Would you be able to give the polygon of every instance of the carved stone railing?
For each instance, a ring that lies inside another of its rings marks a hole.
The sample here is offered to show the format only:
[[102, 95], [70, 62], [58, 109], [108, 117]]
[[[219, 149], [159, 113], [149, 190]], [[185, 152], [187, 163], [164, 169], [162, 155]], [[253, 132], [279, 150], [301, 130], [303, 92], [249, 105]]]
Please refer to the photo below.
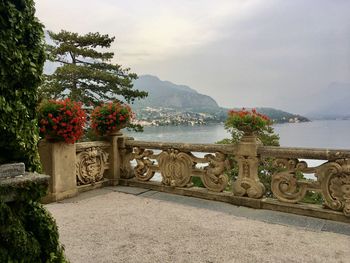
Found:
[[[133, 173], [139, 181], [148, 181], [152, 179], [156, 172], [160, 172], [162, 179], [161, 183], [166, 186], [181, 187], [192, 187], [191, 177], [199, 177], [202, 181], [204, 186], [209, 190], [217, 192], [222, 192], [227, 186], [229, 181], [225, 171], [230, 169], [230, 164], [228, 159], [228, 155], [234, 152], [236, 147], [231, 145], [192, 144], [178, 143], [162, 143], [127, 140], [124, 145], [128, 153], [124, 161], [124, 173], [122, 173], [122, 178], [126, 174], [129, 179]], [[136, 160], [136, 165], [131, 172], [131, 165], [126, 169], [131, 160]], [[199, 152], [208, 153], [201, 157], [197, 156], [192, 152]], [[161, 150], [160, 153], [155, 153], [154, 150]]]
[[[258, 175], [259, 166], [268, 158], [277, 172], [271, 174], [271, 190], [273, 195], [281, 204], [292, 205], [302, 201], [308, 191], [321, 193], [324, 201], [323, 207], [341, 212], [347, 217], [350, 217], [350, 151], [340, 150], [276, 147], [265, 147], [254, 137], [245, 136], [240, 143], [232, 145], [173, 143], [136, 141], [131, 138], [125, 140], [120, 150], [122, 162], [121, 167], [121, 178], [145, 183], [151, 180], [159, 172], [161, 176], [160, 185], [182, 189], [189, 189], [193, 186], [191, 177], [199, 177], [210, 195], [220, 192], [225, 193], [226, 200], [229, 190], [233, 198], [238, 199], [232, 203], [248, 203], [249, 206], [262, 208], [274, 206], [279, 206], [277, 202], [265, 197], [266, 190]], [[231, 169], [234, 164], [238, 170], [238, 175], [231, 183], [226, 171]], [[303, 159], [325, 160], [323, 164], [310, 168]], [[316, 179], [298, 179], [298, 173], [314, 174]], [[294, 211], [302, 209], [310, 209], [303, 206], [294, 207], [282, 208], [281, 211]], [[326, 216], [323, 218], [333, 218], [333, 213], [331, 217]], [[315, 214], [319, 215], [318, 209]], [[210, 199], [218, 200], [215, 197]]]
[[[261, 157], [271, 157], [275, 158], [274, 163], [283, 170], [272, 175], [272, 179], [271, 188], [274, 195], [280, 202], [295, 203], [300, 202], [305, 196], [308, 191], [312, 191], [321, 193], [324, 201], [324, 206], [337, 211], [342, 211], [344, 215], [350, 217], [350, 151], [340, 150], [315, 149], [297, 148], [266, 147], [259, 147], [258, 152]], [[309, 167], [305, 161], [300, 161], [301, 158], [306, 159], [326, 160], [323, 164], [313, 167]], [[315, 174], [316, 180], [298, 180], [296, 174], [299, 173]]]
[[[346, 150], [313, 149], [303, 148], [271, 147], [264, 146], [253, 136], [244, 136], [239, 143], [223, 145], [215, 144], [195, 144], [136, 141], [120, 134], [107, 137], [105, 141], [79, 143], [72, 145], [43, 142], [39, 145], [40, 154], [45, 173], [50, 175], [50, 191], [49, 200], [58, 200], [73, 196], [79, 192], [107, 185], [125, 185], [142, 187], [162, 191], [216, 200], [257, 208], [270, 209], [350, 222], [350, 151]], [[312, 206], [303, 204], [304, 199], [309, 191], [321, 193], [324, 206]], [[200, 178], [205, 188], [193, 188], [193, 177]], [[323, 164], [310, 166], [302, 159], [323, 160]], [[303, 173], [314, 175], [314, 179], [301, 179]], [[227, 172], [233, 168], [239, 172], [230, 178]], [[270, 185], [266, 179], [262, 182], [259, 178], [262, 174], [272, 180]], [[152, 180], [158, 172], [161, 176], [159, 181]], [[266, 167], [266, 163], [273, 167], [269, 171]]]

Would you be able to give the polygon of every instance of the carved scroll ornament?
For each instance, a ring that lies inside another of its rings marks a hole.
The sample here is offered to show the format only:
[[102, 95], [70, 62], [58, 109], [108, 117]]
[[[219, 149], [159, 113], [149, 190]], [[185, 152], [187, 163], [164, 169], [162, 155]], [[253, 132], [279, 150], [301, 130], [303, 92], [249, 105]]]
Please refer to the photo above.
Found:
[[108, 154], [99, 147], [90, 147], [77, 154], [76, 168], [76, 172], [77, 184], [80, 185], [92, 184], [102, 180], [105, 170], [108, 169]]
[[319, 170], [318, 175], [319, 179], [321, 182], [322, 191], [325, 203], [326, 206], [330, 208], [335, 210], [342, 211], [346, 216], [350, 217], [350, 159], [339, 159], [333, 162], [329, 162], [326, 164]]
[[298, 172], [316, 172], [316, 168], [309, 168], [306, 162], [295, 159], [277, 159], [274, 161], [274, 165], [283, 171], [278, 172], [272, 176], [271, 189], [275, 197], [279, 200], [283, 202], [292, 203], [296, 203], [304, 198], [308, 190], [314, 190], [318, 191], [321, 187], [317, 181], [303, 180], [298, 180], [296, 174]]
[[[297, 160], [285, 160], [282, 162], [294, 165], [284, 166], [288, 170], [277, 173], [272, 176], [272, 193], [281, 201], [291, 203], [296, 203], [302, 200], [308, 191], [316, 191], [321, 192], [326, 206], [334, 210], [342, 211], [346, 216], [350, 216], [350, 159], [340, 159], [333, 161], [329, 161], [317, 167], [308, 167], [305, 162], [300, 162]], [[298, 172], [315, 173], [316, 181], [312, 180], [298, 180], [296, 174]], [[278, 163], [282, 163], [280, 159]]]
[[[137, 164], [134, 168], [134, 173], [137, 179], [143, 181], [148, 181], [154, 176], [156, 172], [160, 172], [162, 179], [162, 184], [169, 186], [180, 187], [188, 187], [192, 186], [191, 180], [192, 176], [199, 176], [207, 189], [218, 192], [222, 191], [227, 187], [228, 181], [228, 176], [224, 173], [229, 165], [225, 154], [218, 152], [214, 154], [208, 154], [201, 158], [195, 156], [189, 152], [182, 152], [176, 149], [167, 149], [158, 154], [154, 154], [154, 151], [143, 149], [139, 147], [134, 147], [133, 156]], [[206, 163], [206, 166], [199, 168], [195, 167], [197, 163]]]

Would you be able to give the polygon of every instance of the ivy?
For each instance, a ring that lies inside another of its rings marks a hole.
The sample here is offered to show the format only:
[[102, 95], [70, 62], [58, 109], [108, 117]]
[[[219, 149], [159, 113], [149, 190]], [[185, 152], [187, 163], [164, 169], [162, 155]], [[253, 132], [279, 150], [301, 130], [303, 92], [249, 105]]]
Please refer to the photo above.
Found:
[[[35, 18], [34, 0], [0, 0], [0, 164], [17, 161], [24, 162], [29, 171], [40, 171], [40, 163], [37, 148], [37, 143], [39, 138], [36, 118], [37, 90], [40, 83], [45, 59], [43, 25]], [[0, 185], [0, 262], [24, 262], [28, 263], [53, 262], [66, 262], [63, 253], [63, 248], [58, 241], [58, 231], [55, 221], [38, 201], [46, 194], [47, 185], [28, 181], [17, 185]], [[15, 201], [5, 203], [5, 198], [12, 195], [16, 197]]]
[[35, 16], [34, 0], [0, 0], [0, 107], [0, 164], [10, 162], [17, 161], [24, 162], [29, 171], [40, 170], [40, 164], [37, 149], [37, 143], [39, 138], [38, 133], [35, 109], [37, 104], [37, 89], [40, 83], [45, 59], [43, 32], [43, 26]]

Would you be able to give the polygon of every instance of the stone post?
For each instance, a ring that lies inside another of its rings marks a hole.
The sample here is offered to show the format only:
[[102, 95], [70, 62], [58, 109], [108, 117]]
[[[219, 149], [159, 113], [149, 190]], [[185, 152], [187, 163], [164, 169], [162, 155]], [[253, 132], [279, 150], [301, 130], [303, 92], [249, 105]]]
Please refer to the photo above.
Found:
[[121, 172], [121, 155], [119, 146], [120, 142], [124, 138], [122, 133], [118, 131], [119, 132], [111, 133], [107, 138], [111, 145], [109, 153], [109, 169], [106, 174], [105, 177], [109, 180], [109, 184], [113, 186], [115, 186], [119, 184], [119, 180]]
[[49, 190], [48, 195], [44, 198], [43, 202], [50, 202], [60, 200], [74, 196], [77, 194], [76, 171], [76, 149], [75, 144], [69, 144], [62, 142], [53, 143], [42, 140], [39, 144], [39, 152], [44, 174], [50, 175]]
[[254, 135], [244, 135], [240, 142], [238, 144], [237, 152], [235, 156], [239, 169], [239, 174], [236, 180], [233, 184], [233, 191], [234, 195], [241, 196], [246, 196], [257, 199], [262, 197], [265, 192], [265, 187], [260, 181], [258, 175], [258, 171], [259, 159], [257, 155], [257, 150], [259, 145], [261, 144]]
[[128, 140], [134, 140], [134, 138], [130, 137], [122, 137], [118, 144], [121, 158], [121, 166], [120, 173], [121, 171], [120, 178], [127, 179], [129, 179], [134, 177], [134, 171], [131, 165], [131, 161], [134, 159], [133, 148], [131, 147], [127, 147], [124, 143]]

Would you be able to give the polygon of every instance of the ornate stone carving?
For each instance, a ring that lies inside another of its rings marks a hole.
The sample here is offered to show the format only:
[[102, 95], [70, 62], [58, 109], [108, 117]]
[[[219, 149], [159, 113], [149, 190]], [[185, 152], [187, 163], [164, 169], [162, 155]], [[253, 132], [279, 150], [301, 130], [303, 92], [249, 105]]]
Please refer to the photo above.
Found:
[[108, 154], [99, 147], [90, 147], [77, 154], [76, 168], [76, 172], [77, 184], [80, 185], [92, 184], [99, 181], [103, 179], [104, 172], [108, 167]]
[[274, 161], [274, 165], [282, 169], [290, 170], [294, 170], [305, 171], [308, 167], [306, 162], [304, 161], [300, 161], [297, 159], [275, 159]]
[[350, 216], [350, 176], [337, 176], [333, 178], [332, 178], [330, 182], [329, 188], [331, 196], [331, 197], [337, 201], [340, 201], [335, 203], [334, 200], [330, 203], [331, 205], [329, 206], [334, 206], [334, 207], [339, 209], [343, 208], [343, 211], [345, 215]]
[[286, 172], [281, 172], [276, 174], [272, 176], [271, 188], [274, 195], [277, 199], [283, 202], [296, 203], [303, 199], [308, 189], [308, 185], [306, 182], [302, 183], [299, 181], [297, 179], [294, 172], [288, 171], [284, 171]]
[[228, 176], [223, 173], [230, 168], [230, 165], [225, 154], [216, 151], [215, 155], [209, 154], [205, 155], [204, 158], [208, 163], [208, 164], [209, 165], [204, 168], [205, 172], [201, 177], [203, 183], [205, 187], [212, 191], [219, 192], [223, 191], [227, 186], [228, 182]]
[[124, 179], [129, 179], [134, 177], [135, 175], [135, 174], [130, 162], [134, 159], [133, 149], [129, 147], [125, 148], [122, 148], [121, 151], [121, 170], [120, 177]]
[[138, 147], [135, 147], [134, 150], [133, 156], [135, 159], [137, 164], [134, 170], [136, 178], [142, 181], [147, 181], [151, 179], [154, 175], [155, 174], [154, 163], [150, 158], [153, 157], [154, 159], [153, 152], [154, 151], [142, 149]]
[[[209, 190], [219, 192], [224, 190], [228, 183], [228, 177], [224, 172], [229, 166], [227, 155], [220, 152], [205, 155], [204, 158], [195, 156], [190, 152], [182, 152], [176, 149], [168, 149], [163, 151], [159, 154], [154, 154], [153, 151], [144, 149], [140, 147], [135, 147], [130, 160], [135, 159], [137, 164], [134, 168], [134, 173], [137, 179], [144, 181], [148, 181], [154, 176], [155, 172], [160, 172], [162, 177], [162, 184], [170, 186], [183, 187], [188, 187], [192, 186], [191, 177], [196, 176], [200, 177], [205, 187]], [[198, 163], [203, 164], [207, 164], [206, 166], [196, 167]]]
[[307, 163], [304, 161], [300, 161], [297, 159], [277, 159], [274, 161], [274, 165], [284, 170], [272, 175], [271, 185], [271, 189], [275, 197], [279, 200], [283, 202], [292, 203], [296, 203], [304, 198], [308, 190], [313, 190], [320, 191], [320, 186], [319, 182], [315, 181], [305, 180], [298, 180], [296, 174], [298, 172], [303, 172], [312, 173], [316, 171], [316, 168], [312, 167], [308, 167]]
[[338, 159], [333, 162], [329, 162], [321, 166], [317, 173], [317, 176], [321, 183], [322, 191], [325, 203], [326, 206], [330, 208], [335, 210], [342, 211], [346, 216], [350, 216], [350, 159]]
[[261, 198], [265, 191], [265, 187], [260, 181], [258, 177], [258, 168], [259, 160], [257, 157], [247, 156], [236, 156], [235, 158], [238, 164], [239, 168], [239, 174], [237, 178], [233, 184], [233, 190], [234, 194], [239, 196], [243, 196], [247, 195], [248, 197], [255, 198]]
[[[287, 170], [272, 175], [272, 193], [281, 201], [291, 203], [296, 203], [302, 200], [308, 191], [317, 191], [322, 193], [324, 200], [326, 206], [334, 210], [343, 211], [346, 216], [350, 216], [350, 159], [340, 159], [333, 161], [329, 161], [317, 167], [308, 167], [305, 162], [300, 162], [296, 159], [281, 159], [276, 161], [276, 165], [284, 163], [286, 165], [279, 165]], [[295, 173], [298, 172], [315, 173], [317, 180], [298, 180]]]
[[183, 152], [179, 152], [178, 150], [174, 149], [169, 149], [164, 151], [160, 154], [158, 158], [160, 171], [162, 176], [162, 183], [166, 185], [174, 186], [179, 187], [184, 187], [189, 185], [191, 181], [191, 172], [193, 164], [191, 157], [187, 154]]
[[[308, 191], [316, 191], [322, 193], [326, 206], [335, 210], [342, 211], [345, 215], [350, 216], [350, 159], [347, 160], [348, 152], [329, 150], [306, 149], [273, 147], [267, 151], [262, 151], [263, 147], [256, 142], [244, 141], [233, 147], [239, 170], [239, 175], [232, 185], [234, 195], [247, 196], [253, 198], [261, 198], [266, 191], [258, 176], [258, 165], [266, 158], [275, 158], [274, 165], [280, 169], [272, 177], [272, 192], [281, 202], [296, 203], [302, 200]], [[228, 181], [225, 171], [228, 166], [227, 149], [215, 148], [218, 152], [200, 157], [194, 155], [189, 151], [204, 152], [209, 148], [212, 153], [214, 148], [203, 145], [179, 144], [148, 142], [136, 142], [127, 145], [134, 147], [133, 152], [125, 147], [123, 153], [121, 170], [129, 171], [121, 174], [130, 174], [130, 161], [135, 159], [137, 164], [134, 168], [134, 172], [138, 180], [146, 181], [151, 179], [156, 172], [160, 172], [162, 177], [162, 183], [167, 186], [182, 187], [189, 187], [193, 176], [200, 177], [205, 187], [210, 190], [220, 192], [226, 188]], [[328, 158], [328, 162], [316, 167], [308, 167], [306, 162], [298, 160], [299, 156], [317, 159]], [[300, 180], [299, 173], [314, 173], [317, 180]], [[146, 148], [164, 150], [159, 154], [155, 154], [150, 150], [143, 149]], [[261, 160], [257, 153], [262, 154]], [[338, 156], [345, 156], [344, 159]], [[293, 158], [288, 158], [289, 154]], [[279, 156], [284, 158], [277, 158]]]

